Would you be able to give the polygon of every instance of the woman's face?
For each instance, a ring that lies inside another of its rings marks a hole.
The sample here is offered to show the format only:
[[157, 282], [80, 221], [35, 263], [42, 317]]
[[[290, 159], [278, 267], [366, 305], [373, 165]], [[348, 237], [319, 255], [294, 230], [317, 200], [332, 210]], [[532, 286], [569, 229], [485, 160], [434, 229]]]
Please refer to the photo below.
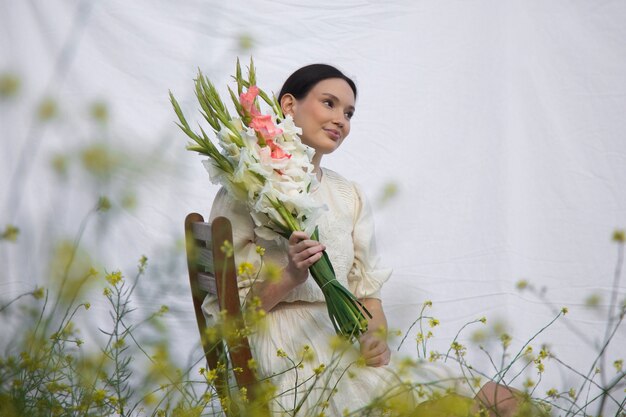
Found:
[[355, 109], [355, 96], [350, 86], [345, 80], [338, 78], [332, 78], [318, 82], [305, 97], [299, 100], [294, 100], [292, 96], [286, 100], [282, 100], [284, 113], [293, 115], [295, 125], [302, 129], [302, 140], [305, 144], [314, 148], [318, 153], [325, 154], [333, 152], [350, 133], [350, 121]]

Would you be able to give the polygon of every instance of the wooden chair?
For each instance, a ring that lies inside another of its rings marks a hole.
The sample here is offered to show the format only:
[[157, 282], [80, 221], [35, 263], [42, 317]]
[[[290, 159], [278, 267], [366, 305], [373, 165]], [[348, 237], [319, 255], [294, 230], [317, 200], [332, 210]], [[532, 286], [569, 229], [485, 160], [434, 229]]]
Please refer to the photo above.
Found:
[[[226, 217], [218, 217], [211, 224], [204, 222], [204, 218], [199, 213], [191, 213], [186, 216], [185, 225], [186, 249], [190, 284], [196, 319], [208, 368], [218, 370], [215, 385], [219, 396], [230, 398], [229, 371], [238, 368], [234, 375], [239, 388], [246, 387], [248, 399], [252, 403], [256, 398], [258, 383], [257, 378], [248, 364], [252, 357], [248, 339], [239, 332], [231, 331], [218, 335], [217, 340], [210, 340], [206, 333], [207, 325], [201, 307], [204, 300], [208, 293], [217, 296], [219, 307], [222, 312], [224, 321], [229, 324], [228, 328], [232, 330], [240, 329], [244, 327], [237, 282], [234, 255], [228, 256], [222, 249], [225, 241], [233, 243], [231, 222]], [[230, 367], [227, 359], [226, 352], [230, 358]], [[232, 409], [230, 415], [238, 415]]]

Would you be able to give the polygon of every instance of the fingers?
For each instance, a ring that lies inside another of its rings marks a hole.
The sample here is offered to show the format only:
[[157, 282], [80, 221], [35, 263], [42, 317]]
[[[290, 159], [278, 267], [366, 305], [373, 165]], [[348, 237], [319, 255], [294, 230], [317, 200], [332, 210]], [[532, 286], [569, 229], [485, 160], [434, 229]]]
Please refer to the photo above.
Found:
[[389, 364], [391, 353], [386, 342], [380, 338], [368, 335], [362, 337], [360, 341], [361, 345], [361, 353], [367, 365], [377, 367]]
[[309, 239], [308, 235], [305, 233], [301, 231], [295, 231], [290, 235], [289, 242], [291, 244], [295, 244], [302, 240], [304, 240]]
[[289, 264], [287, 268], [288, 273], [297, 284], [301, 284], [308, 278], [309, 274], [308, 269], [323, 256], [323, 251], [327, 248], [319, 242], [315, 240], [310, 239], [308, 235], [300, 230], [292, 233], [289, 239], [289, 246], [288, 250]]
[[303, 232], [293, 232], [289, 240], [289, 254], [290, 258], [297, 268], [301, 269], [309, 267], [323, 256], [322, 252], [327, 248], [318, 241], [309, 239], [307, 235]]

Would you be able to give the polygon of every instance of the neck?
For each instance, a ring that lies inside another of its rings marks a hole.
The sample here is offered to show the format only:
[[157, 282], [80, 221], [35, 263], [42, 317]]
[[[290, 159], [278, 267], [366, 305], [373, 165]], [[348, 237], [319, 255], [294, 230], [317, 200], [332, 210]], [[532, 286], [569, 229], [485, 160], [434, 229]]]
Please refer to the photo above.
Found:
[[323, 154], [316, 152], [313, 157], [311, 163], [312, 163], [314, 167], [313, 171], [316, 175], [318, 180], [321, 180], [322, 173], [321, 170], [320, 165]]

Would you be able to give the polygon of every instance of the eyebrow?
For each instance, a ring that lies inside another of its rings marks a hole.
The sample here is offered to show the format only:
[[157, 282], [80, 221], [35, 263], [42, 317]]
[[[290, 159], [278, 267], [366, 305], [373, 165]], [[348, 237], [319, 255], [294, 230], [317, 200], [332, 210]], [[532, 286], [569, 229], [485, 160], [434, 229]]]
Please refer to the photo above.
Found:
[[[336, 96], [330, 93], [322, 93], [322, 95], [328, 96], [332, 98], [334, 100], [340, 102], [339, 98]], [[355, 111], [355, 107], [351, 105], [347, 107], [349, 108], [348, 109], [352, 111]]]

